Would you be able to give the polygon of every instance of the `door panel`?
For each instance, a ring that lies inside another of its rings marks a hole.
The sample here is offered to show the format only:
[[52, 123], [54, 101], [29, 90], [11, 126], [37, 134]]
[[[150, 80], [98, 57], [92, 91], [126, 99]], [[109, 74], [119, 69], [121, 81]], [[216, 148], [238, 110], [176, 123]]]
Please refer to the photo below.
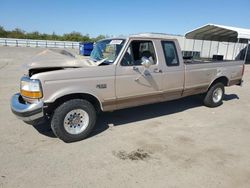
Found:
[[184, 84], [184, 75], [183, 70], [179, 67], [181, 69], [177, 70], [178, 69], [172, 70], [174, 69], [170, 68], [166, 71], [165, 70], [164, 75], [163, 82], [164, 82], [163, 87], [163, 96], [165, 100], [168, 100], [180, 98], [182, 95]]
[[[140, 45], [142, 46], [134, 45], [135, 46], [129, 45], [129, 46], [125, 53], [123, 58], [119, 64], [116, 69], [116, 94], [117, 100], [116, 104], [118, 109], [132, 106], [136, 106], [149, 103], [157, 102], [161, 101], [162, 81], [163, 76], [162, 72], [162, 68], [157, 61], [156, 54], [153, 63], [149, 68], [146, 68], [142, 65], [140, 65], [140, 55], [149, 53], [150, 50], [153, 57], [152, 50], [152, 46], [147, 47], [147, 45]], [[142, 49], [142, 53], [138, 53], [133, 47], [138, 49]], [[126, 61], [125, 63], [123, 62], [124, 58]]]
[[[148, 103], [157, 102], [161, 100], [161, 96], [159, 95], [161, 91], [162, 79], [162, 73], [155, 73], [154, 70], [158, 70], [160, 66], [156, 65], [152, 65], [149, 69], [145, 69], [143, 66], [129, 67], [117, 67], [116, 85], [117, 107], [120, 108], [131, 106], [135, 106]], [[136, 100], [126, 100], [128, 99], [132, 99], [132, 98]], [[123, 103], [124, 100], [128, 102], [129, 103], [124, 102]]]
[[177, 49], [180, 49], [177, 42], [174, 40], [172, 40], [167, 41], [163, 41], [161, 42], [162, 48], [162, 53], [164, 53], [160, 56], [163, 57], [162, 61], [165, 66], [163, 73], [164, 76], [163, 81], [163, 94], [164, 100], [168, 100], [180, 98], [182, 95], [183, 90], [184, 86], [184, 72], [185, 70], [182, 58], [179, 58], [183, 56], [182, 55], [180, 51], [177, 51]]

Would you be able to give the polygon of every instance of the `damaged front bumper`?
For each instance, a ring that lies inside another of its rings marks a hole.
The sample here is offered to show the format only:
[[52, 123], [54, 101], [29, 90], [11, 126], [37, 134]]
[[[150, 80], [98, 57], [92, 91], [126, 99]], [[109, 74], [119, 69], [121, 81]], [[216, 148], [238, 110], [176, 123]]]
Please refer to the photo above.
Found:
[[18, 93], [14, 95], [13, 95], [11, 99], [11, 109], [14, 114], [20, 119], [24, 121], [31, 121], [39, 119], [43, 117], [44, 116], [43, 107], [43, 103], [42, 101], [38, 101], [34, 103], [28, 103], [23, 100], [22, 96]]

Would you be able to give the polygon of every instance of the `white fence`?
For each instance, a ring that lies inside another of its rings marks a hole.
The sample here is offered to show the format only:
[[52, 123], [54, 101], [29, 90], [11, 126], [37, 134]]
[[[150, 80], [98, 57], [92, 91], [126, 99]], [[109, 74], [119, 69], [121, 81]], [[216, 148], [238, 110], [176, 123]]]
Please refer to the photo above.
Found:
[[0, 46], [8, 46], [25, 47], [35, 47], [52, 48], [66, 48], [79, 49], [79, 42], [69, 41], [61, 41], [43, 40], [39, 40], [25, 39], [7, 38], [0, 38]]

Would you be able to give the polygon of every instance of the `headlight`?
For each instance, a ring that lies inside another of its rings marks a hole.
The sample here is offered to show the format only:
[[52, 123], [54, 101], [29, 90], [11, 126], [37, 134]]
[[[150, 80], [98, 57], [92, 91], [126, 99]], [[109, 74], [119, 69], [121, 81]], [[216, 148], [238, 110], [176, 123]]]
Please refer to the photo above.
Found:
[[21, 80], [20, 88], [20, 92], [23, 97], [31, 98], [33, 99], [37, 99], [42, 98], [42, 93], [40, 81], [35, 79], [31, 79], [27, 77], [23, 77]]

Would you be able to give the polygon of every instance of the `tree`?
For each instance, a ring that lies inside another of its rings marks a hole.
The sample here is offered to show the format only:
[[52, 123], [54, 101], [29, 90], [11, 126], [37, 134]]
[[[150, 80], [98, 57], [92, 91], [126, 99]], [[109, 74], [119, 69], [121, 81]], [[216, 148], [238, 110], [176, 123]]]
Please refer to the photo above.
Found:
[[25, 38], [25, 31], [22, 30], [18, 28], [16, 28], [13, 30], [8, 32], [7, 37], [10, 38], [18, 38], [22, 39]]
[[68, 41], [87, 42], [94, 42], [102, 39], [106, 37], [104, 35], [100, 35], [95, 38], [91, 38], [88, 34], [84, 35], [83, 35], [79, 32], [74, 31], [70, 33], [68, 33], [61, 35], [57, 35], [54, 31], [52, 34], [40, 33], [38, 31], [30, 32], [26, 32], [18, 28], [16, 28], [13, 30], [9, 31], [4, 29], [4, 27], [0, 26], [0, 37], [5, 38], [11, 38], [28, 39], [52, 40], [61, 40]]
[[27, 32], [26, 37], [28, 39], [41, 39], [40, 33], [37, 31], [34, 32], [28, 33]]
[[1, 25], [0, 27], [0, 37], [5, 38], [7, 37], [7, 31], [5, 31], [5, 30]]
[[63, 36], [63, 40], [74, 41], [84, 42], [89, 41], [91, 40], [88, 35], [84, 35], [86, 36], [82, 35], [80, 32], [76, 32], [74, 31], [68, 34], [64, 34]]
[[103, 36], [105, 35], [98, 35], [97, 37], [92, 39], [94, 43], [95, 42], [101, 40], [107, 37]]

